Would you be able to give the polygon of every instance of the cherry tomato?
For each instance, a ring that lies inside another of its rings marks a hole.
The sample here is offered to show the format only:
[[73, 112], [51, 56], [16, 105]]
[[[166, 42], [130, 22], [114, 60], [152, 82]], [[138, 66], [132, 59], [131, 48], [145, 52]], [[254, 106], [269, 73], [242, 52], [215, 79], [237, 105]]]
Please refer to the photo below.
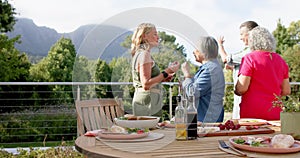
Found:
[[253, 126], [254, 129], [258, 129], [260, 127], [258, 126]]
[[246, 129], [249, 130], [258, 129], [260, 127], [258, 126], [254, 126], [250, 125], [252, 126], [246, 126]]
[[237, 130], [241, 127], [240, 124], [236, 124], [235, 127], [236, 131]]
[[225, 130], [226, 126], [222, 124], [220, 124], [217, 126], [221, 129], [219, 130]]

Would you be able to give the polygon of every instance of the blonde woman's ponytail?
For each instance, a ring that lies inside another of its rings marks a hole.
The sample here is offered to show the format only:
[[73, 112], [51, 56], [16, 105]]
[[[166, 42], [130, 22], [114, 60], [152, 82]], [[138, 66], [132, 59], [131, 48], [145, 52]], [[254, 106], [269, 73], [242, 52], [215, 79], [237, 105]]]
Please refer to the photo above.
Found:
[[136, 52], [140, 47], [143, 44], [145, 44], [144, 48], [147, 48], [147, 42], [142, 40], [143, 35], [149, 33], [152, 29], [156, 28], [154, 27], [156, 26], [150, 23], [143, 23], [138, 26], [138, 27], [134, 32], [131, 39], [131, 55], [134, 56]]

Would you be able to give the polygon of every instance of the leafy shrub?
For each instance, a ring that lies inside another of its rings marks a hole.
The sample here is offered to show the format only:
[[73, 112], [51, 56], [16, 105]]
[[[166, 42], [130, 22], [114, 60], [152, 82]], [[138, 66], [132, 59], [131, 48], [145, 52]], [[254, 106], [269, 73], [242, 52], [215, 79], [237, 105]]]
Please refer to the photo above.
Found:
[[280, 97], [275, 95], [276, 100], [272, 102], [274, 107], [280, 107], [283, 111], [284, 112], [300, 112], [300, 98], [294, 97], [290, 95], [291, 96], [286, 96]]
[[39, 148], [32, 148], [32, 147], [28, 150], [27, 150], [20, 148], [16, 151], [18, 151], [18, 154], [15, 154], [15, 155], [4, 150], [0, 150], [0, 157], [11, 158], [22, 158], [26, 157], [31, 158], [48, 158], [52, 157], [59, 158], [83, 158], [84, 156], [80, 153], [73, 149], [74, 148], [70, 146], [66, 146], [62, 144], [61, 146], [49, 148], [45, 150], [43, 150]]
[[[233, 108], [234, 97], [234, 93], [233, 88], [234, 90], [234, 85], [230, 84], [226, 84], [225, 87], [224, 102], [223, 101], [224, 106], [224, 110], [227, 112], [232, 112]], [[224, 74], [225, 80], [225, 82], [233, 82], [232, 73], [233, 72], [229, 70], [225, 70]]]

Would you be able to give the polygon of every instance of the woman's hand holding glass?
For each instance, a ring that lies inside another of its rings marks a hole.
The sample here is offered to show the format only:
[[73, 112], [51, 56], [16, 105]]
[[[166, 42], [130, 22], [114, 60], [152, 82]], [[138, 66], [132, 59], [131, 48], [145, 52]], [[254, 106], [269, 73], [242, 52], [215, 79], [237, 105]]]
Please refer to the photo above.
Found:
[[190, 72], [190, 67], [188, 63], [186, 62], [185, 62], [181, 65], [181, 69], [183, 73], [185, 78], [190, 78], [191, 77]]
[[162, 81], [164, 82], [168, 82], [172, 80], [176, 72], [179, 70], [180, 64], [180, 63], [176, 61], [174, 62], [170, 62], [168, 67], [169, 68], [165, 69], [166, 74], [167, 72], [169, 76]]
[[170, 62], [168, 67], [165, 71], [170, 75], [173, 75], [178, 71], [180, 67], [180, 63], [177, 61], [173, 62], [172, 63]]

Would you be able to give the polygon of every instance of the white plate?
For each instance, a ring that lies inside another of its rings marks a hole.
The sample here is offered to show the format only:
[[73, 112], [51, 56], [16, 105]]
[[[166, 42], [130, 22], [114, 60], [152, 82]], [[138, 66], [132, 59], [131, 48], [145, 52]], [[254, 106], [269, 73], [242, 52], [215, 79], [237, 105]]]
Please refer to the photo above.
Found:
[[248, 118], [241, 118], [243, 119], [239, 119], [239, 124], [243, 126], [251, 126], [249, 125], [257, 126], [267, 124], [267, 120], [260, 119]]
[[[266, 153], [288, 153], [299, 152], [300, 150], [300, 143], [299, 141], [295, 141], [294, 145], [292, 147], [288, 148], [274, 148], [270, 145], [271, 146], [261, 147], [256, 147], [248, 145], [240, 144], [235, 143], [234, 140], [239, 138], [241, 137], [247, 139], [247, 136], [240, 136], [236, 137], [233, 137], [229, 139], [230, 144], [235, 147], [241, 149], [250, 151]], [[258, 138], [257, 136], [256, 138]]]

